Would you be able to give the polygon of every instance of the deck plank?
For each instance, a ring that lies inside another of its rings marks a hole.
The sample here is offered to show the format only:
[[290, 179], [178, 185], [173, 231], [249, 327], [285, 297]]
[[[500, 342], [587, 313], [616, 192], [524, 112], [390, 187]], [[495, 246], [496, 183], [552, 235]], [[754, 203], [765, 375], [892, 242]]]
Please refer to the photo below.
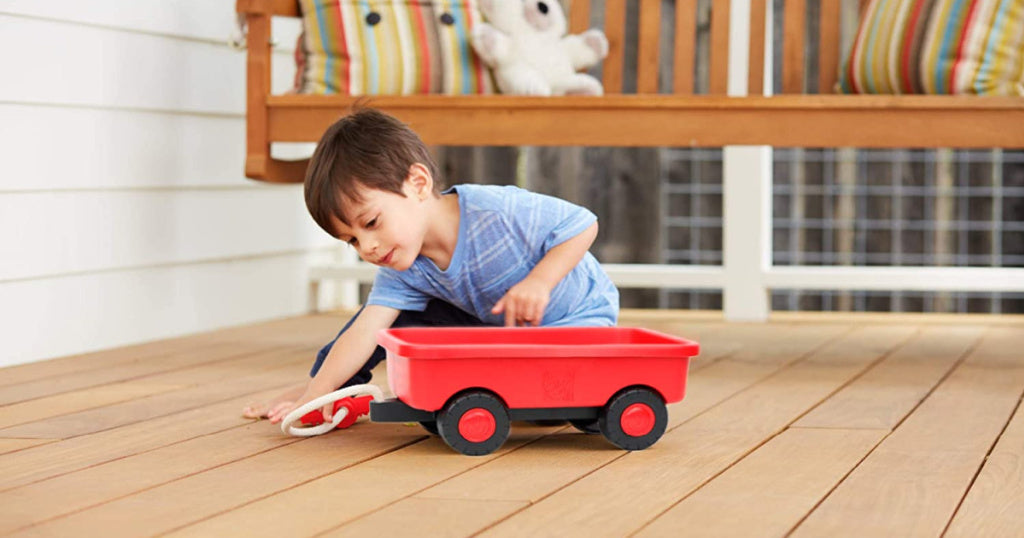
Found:
[[978, 341], [985, 328], [978, 326], [962, 327], [926, 327], [908, 344], [896, 350], [886, 359], [795, 423], [797, 427], [892, 429], [916, 406]]
[[[289, 380], [296, 382], [302, 379], [314, 353], [313, 348], [296, 350], [271, 350], [233, 360], [164, 373], [139, 380], [83, 390], [87, 394], [101, 391], [106, 387], [137, 387], [141, 390], [153, 386], [165, 389], [140, 393], [135, 399], [124, 398], [87, 407], [76, 400], [66, 400], [76, 392], [22, 403], [0, 409], [1, 418], [5, 409], [32, 409], [44, 415], [19, 425], [0, 429], [0, 435], [18, 437], [68, 438], [167, 415], [181, 410], [199, 407], [252, 391], [254, 387], [263, 387]], [[42, 406], [52, 400], [64, 404], [58, 409]]]
[[[16, 536], [54, 535], [63, 536], [80, 534], [82, 529], [105, 529], [104, 536], [114, 537], [161, 534], [213, 515], [292, 488], [320, 477], [380, 456], [423, 439], [422, 435], [410, 433], [407, 427], [397, 424], [353, 428], [343, 433], [305, 439], [203, 472], [97, 506], [38, 524], [12, 534]], [[306, 507], [293, 505], [289, 518], [303, 512]], [[358, 483], [348, 483], [354, 489]]]
[[[528, 503], [521, 501], [502, 501], [490, 500], [421, 498], [415, 497], [406, 499], [359, 520], [350, 525], [324, 533], [325, 537], [363, 537], [376, 535], [391, 536], [413, 535], [435, 537], [455, 537], [470, 536], [474, 531], [503, 516], [526, 507]], [[429, 518], [424, 518], [424, 514], [430, 514]]]
[[3, 368], [3, 374], [0, 378], [0, 387], [8, 387], [43, 380], [59, 383], [61, 378], [107, 369], [113, 369], [140, 362], [157, 362], [172, 366], [195, 364], [193, 357], [198, 354], [205, 355], [217, 348], [245, 345], [258, 345], [264, 348], [275, 345], [298, 345], [305, 346], [330, 340], [351, 313], [344, 311], [327, 314], [295, 317], [230, 328], [204, 333], [128, 346]]
[[[389, 505], [402, 498], [497, 458], [501, 458], [544, 435], [562, 428], [514, 428], [509, 439], [500, 450], [485, 456], [469, 458], [455, 453], [437, 437], [423, 437], [418, 427], [404, 429], [402, 440], [407, 446], [367, 461], [352, 461], [350, 466], [263, 498], [201, 521], [173, 532], [171, 536], [220, 536], [233, 534], [248, 536], [308, 536], [328, 531], [358, 517]], [[294, 518], [297, 505], [302, 507], [302, 517]]]
[[[1021, 532], [1024, 527], [1024, 512], [1020, 509], [1024, 504], [1024, 407], [1019, 402], [1013, 418], [985, 463], [982, 470], [953, 520], [946, 536], [952, 538], [982, 536], [1010, 536]], [[1019, 349], [1007, 346], [1004, 350], [1019, 356]]]
[[238, 412], [244, 404], [252, 399], [268, 398], [280, 391], [281, 387], [275, 387], [269, 390], [264, 390], [204, 407], [192, 409], [147, 421], [132, 424], [117, 428], [41, 445], [5, 455], [3, 459], [4, 473], [0, 473], [0, 491], [25, 485], [121, 458], [130, 456], [197, 437], [237, 427], [254, 421], [242, 418]]
[[293, 443], [299, 440], [277, 434], [259, 424], [248, 424], [109, 462], [20, 487], [0, 492], [0, 534], [4, 534], [66, 514], [74, 512], [163, 484], [287, 444]]
[[[862, 328], [833, 341], [810, 356], [787, 365], [775, 374], [667, 433], [655, 446], [648, 450], [629, 453], [485, 531], [484, 536], [514, 536], [540, 534], [624, 535], [635, 531], [782, 430], [808, 409], [823, 400], [879, 358], [880, 341], [889, 338], [886, 348], [897, 345], [908, 337], [908, 331]], [[779, 333], [780, 342], [788, 335]]]
[[32, 439], [10, 438], [0, 438], [0, 455], [29, 448], [57, 441], [54, 439]]
[[987, 452], [1001, 433], [1024, 392], [1024, 363], [1009, 361], [1010, 350], [1019, 351], [1021, 331], [992, 329], [974, 350], [868, 458], [796, 529], [795, 536], [939, 535], [945, 528], [982, 464]]
[[[149, 382], [125, 382], [86, 389], [65, 394], [41, 398], [37, 400], [0, 407], [0, 436], [30, 436], [16, 430], [13, 426], [81, 411], [102, 407], [168, 392], [184, 388], [185, 385], [169, 382], [153, 381]], [[47, 432], [43, 437], [52, 437], [54, 432]]]
[[[700, 340], [703, 353], [692, 362], [686, 400], [670, 406], [669, 432], [651, 449], [630, 453], [568, 427], [514, 426], [512, 438], [499, 452], [480, 458], [462, 457], [415, 425], [367, 424], [306, 441], [285, 437], [269, 424], [240, 418], [242, 404], [269, 397], [304, 376], [317, 346], [332, 337], [350, 313], [298, 317], [0, 370], [0, 409], [33, 418], [0, 431], [0, 533], [29, 536], [78, 534], [110, 536], [169, 533], [180, 535], [364, 535], [368, 532], [448, 536], [517, 534], [674, 535], [684, 526], [693, 534], [779, 535], [796, 526], [797, 534], [834, 534], [833, 520], [845, 520], [845, 532], [865, 535], [939, 534], [950, 524], [949, 535], [1012, 534], [1024, 525], [1018, 509], [1024, 497], [1024, 411], [1019, 407], [1024, 386], [1024, 316], [821, 315], [780, 313], [764, 324], [726, 323], [719, 312], [622, 311], [622, 324], [652, 328]], [[140, 394], [94, 407], [97, 398], [135, 384]], [[153, 382], [179, 384], [182, 388], [150, 396], [140, 387]], [[61, 400], [78, 403], [62, 410], [45, 407]]]
[[674, 530], [687, 529], [686, 536], [783, 536], [792, 528], [887, 434], [889, 430], [790, 428], [774, 438], [706, 485], [684, 499], [639, 532], [636, 536], [671, 536]]

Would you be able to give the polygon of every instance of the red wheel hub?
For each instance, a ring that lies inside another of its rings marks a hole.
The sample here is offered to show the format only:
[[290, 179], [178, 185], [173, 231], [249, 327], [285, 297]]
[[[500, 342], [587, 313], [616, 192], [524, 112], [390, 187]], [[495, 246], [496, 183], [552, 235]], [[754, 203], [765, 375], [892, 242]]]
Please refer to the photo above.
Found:
[[458, 425], [460, 435], [467, 440], [474, 443], [480, 443], [492, 437], [496, 429], [496, 422], [494, 416], [487, 409], [475, 408], [466, 412], [460, 417]]
[[654, 412], [648, 405], [640, 403], [634, 403], [625, 409], [622, 414], [620, 420], [621, 430], [628, 435], [635, 437], [640, 437], [650, 432], [653, 428], [655, 424], [655, 416]]

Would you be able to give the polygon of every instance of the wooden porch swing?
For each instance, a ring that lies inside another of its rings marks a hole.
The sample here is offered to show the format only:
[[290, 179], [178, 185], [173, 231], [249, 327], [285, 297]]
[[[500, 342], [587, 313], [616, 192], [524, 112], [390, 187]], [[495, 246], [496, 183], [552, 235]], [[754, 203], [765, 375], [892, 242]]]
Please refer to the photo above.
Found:
[[[409, 123], [428, 144], [481, 146], [504, 145], [561, 146], [693, 146], [761, 145], [787, 147], [893, 147], [1024, 148], [1024, 98], [935, 95], [842, 95], [805, 93], [806, 5], [803, 0], [785, 2], [782, 83], [782, 95], [763, 96], [766, 0], [749, 0], [750, 32], [730, 37], [730, 9], [746, 9], [747, 1], [712, 0], [709, 93], [696, 95], [693, 74], [697, 3], [681, 0], [675, 14], [674, 46], [671, 93], [659, 93], [659, 45], [662, 13], [660, 0], [641, 0], [635, 94], [623, 94], [624, 38], [626, 31], [626, 0], [605, 0], [605, 28], [611, 49], [602, 67], [605, 95], [601, 97], [528, 97], [497, 95], [450, 96], [446, 95], [373, 96], [371, 104]], [[271, 142], [315, 142], [332, 122], [345, 113], [357, 98], [344, 95], [272, 95], [270, 91], [271, 16], [300, 17], [296, 0], [237, 0], [237, 8], [248, 20], [247, 156], [244, 170], [249, 178], [272, 182], [302, 182], [307, 161], [284, 161], [270, 157]], [[836, 83], [840, 60], [841, 0], [821, 0], [818, 78], [816, 87], [829, 91]], [[571, 33], [586, 30], [590, 19], [590, 0], [573, 0], [569, 13]], [[730, 47], [745, 48], [749, 54], [734, 54], [730, 70]]]

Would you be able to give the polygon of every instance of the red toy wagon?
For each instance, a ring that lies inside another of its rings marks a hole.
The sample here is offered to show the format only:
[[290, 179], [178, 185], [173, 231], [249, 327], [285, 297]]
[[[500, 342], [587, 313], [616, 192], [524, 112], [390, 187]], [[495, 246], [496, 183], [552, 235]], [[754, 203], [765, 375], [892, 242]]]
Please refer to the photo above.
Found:
[[641, 450], [655, 443], [664, 433], [667, 423], [666, 403], [678, 402], [684, 397], [689, 359], [700, 352], [696, 342], [641, 328], [598, 327], [548, 328], [517, 327], [513, 328], [407, 328], [382, 330], [376, 339], [386, 349], [389, 384], [397, 398], [370, 403], [370, 419], [377, 422], [418, 422], [462, 454], [481, 455], [495, 451], [507, 439], [511, 420], [567, 420], [583, 432], [603, 434], [609, 441], [626, 450]]

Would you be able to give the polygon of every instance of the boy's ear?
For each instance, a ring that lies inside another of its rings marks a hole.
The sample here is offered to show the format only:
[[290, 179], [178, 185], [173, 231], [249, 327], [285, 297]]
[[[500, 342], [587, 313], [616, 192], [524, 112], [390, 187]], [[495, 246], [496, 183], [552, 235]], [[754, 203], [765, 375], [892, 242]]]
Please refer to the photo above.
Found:
[[415, 191], [419, 199], [423, 200], [429, 198], [433, 192], [433, 178], [428, 168], [422, 164], [415, 163], [410, 166], [409, 173], [407, 180], [411, 185]]

